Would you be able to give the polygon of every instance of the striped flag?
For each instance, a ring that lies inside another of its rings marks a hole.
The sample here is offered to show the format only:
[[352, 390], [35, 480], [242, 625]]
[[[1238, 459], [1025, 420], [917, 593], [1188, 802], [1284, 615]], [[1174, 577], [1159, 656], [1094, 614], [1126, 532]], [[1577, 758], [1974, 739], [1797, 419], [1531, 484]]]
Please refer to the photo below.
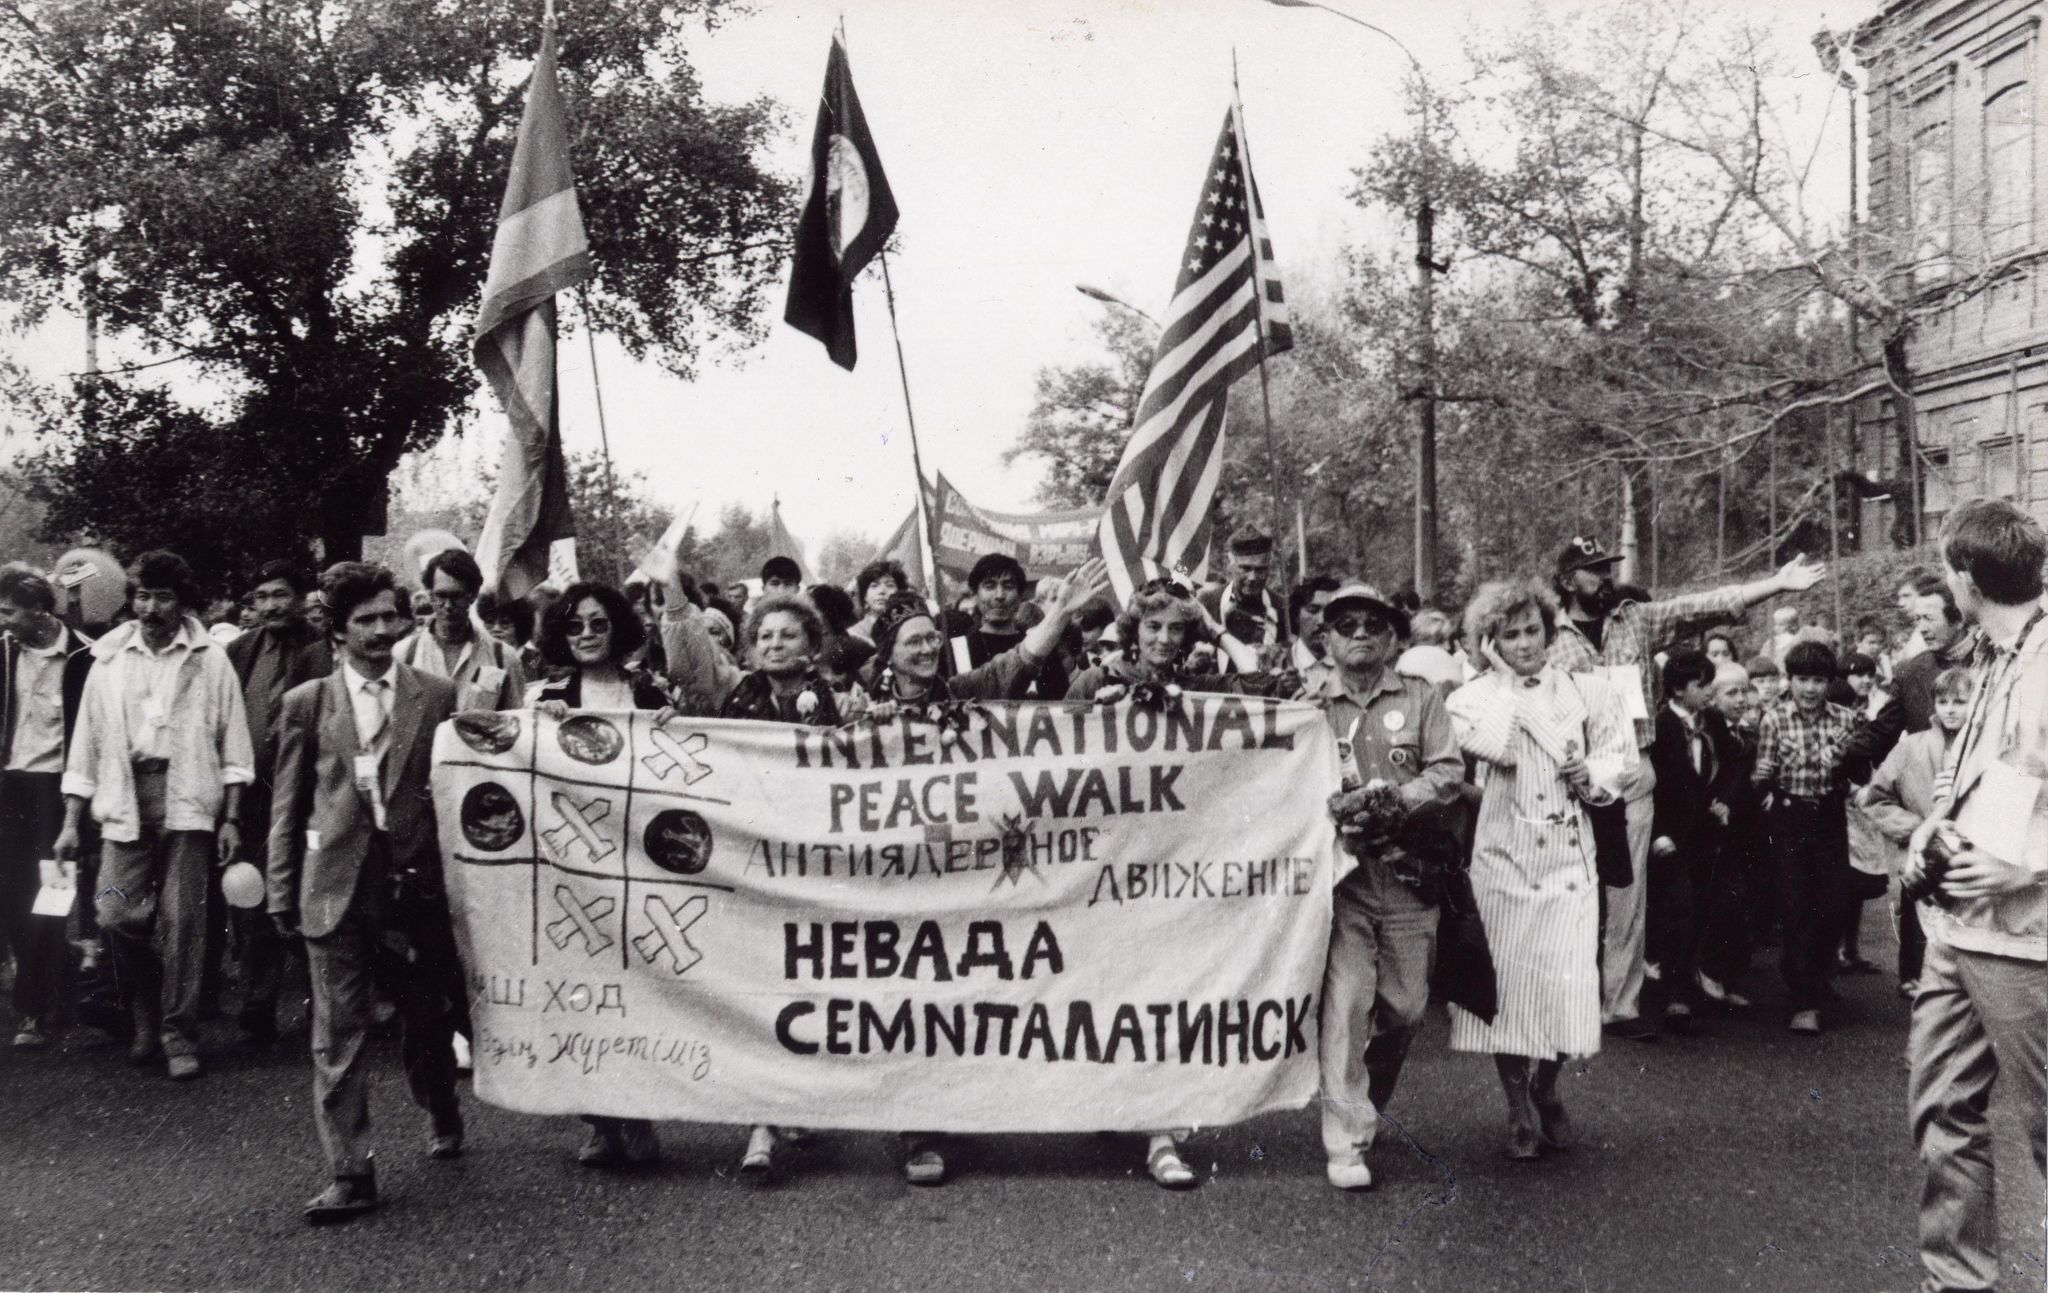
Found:
[[558, 425], [556, 379], [556, 294], [590, 278], [591, 265], [569, 160], [565, 122], [556, 77], [556, 34], [551, 11], [531, 78], [474, 333], [473, 353], [507, 415], [508, 426], [496, 493], [478, 543], [478, 558], [488, 584], [505, 596], [517, 598], [548, 577], [551, 542], [574, 534]]
[[1139, 584], [1163, 574], [1188, 579], [1206, 564], [1215, 493], [1222, 466], [1227, 392], [1232, 383], [1256, 367], [1262, 342], [1269, 357], [1292, 347], [1292, 335], [1260, 203], [1245, 152], [1241, 108], [1234, 102], [1224, 122], [1207, 175], [1133, 428], [1108, 493], [1098, 536], [1119, 603]]

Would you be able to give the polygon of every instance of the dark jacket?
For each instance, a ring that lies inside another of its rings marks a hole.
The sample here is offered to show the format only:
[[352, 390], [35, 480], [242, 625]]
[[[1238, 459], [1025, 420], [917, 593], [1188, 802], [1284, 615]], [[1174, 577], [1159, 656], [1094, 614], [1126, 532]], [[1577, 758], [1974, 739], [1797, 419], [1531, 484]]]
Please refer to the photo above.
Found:
[[[288, 652], [278, 694], [279, 701], [265, 730], [257, 731], [254, 707], [249, 707], [255, 780], [245, 791], [241, 801], [242, 825], [251, 851], [268, 839], [271, 811], [271, 788], [276, 765], [279, 723], [283, 713], [282, 698], [298, 685], [334, 673], [333, 645], [301, 619], [282, 629]], [[226, 646], [226, 654], [243, 687], [246, 705], [248, 684], [261, 650], [274, 631], [264, 627], [241, 635]], [[252, 861], [262, 861], [259, 853]]]
[[[574, 669], [562, 677], [551, 681], [535, 696], [535, 701], [559, 701], [572, 710], [582, 709], [580, 669]], [[637, 709], [658, 710], [670, 704], [668, 694], [645, 673], [629, 672], [628, 679], [632, 688], [633, 705]]]
[[1654, 719], [1654, 737], [1649, 753], [1656, 779], [1653, 794], [1653, 837], [1669, 838], [1681, 852], [1698, 856], [1717, 845], [1720, 824], [1709, 810], [1717, 786], [1723, 782], [1720, 754], [1704, 713], [1697, 718], [1707, 747], [1709, 761], [1703, 770], [1694, 768], [1689, 730], [1668, 704], [1660, 708]]
[[[1025, 631], [1005, 634], [992, 633], [973, 623], [960, 624], [958, 615], [945, 649], [945, 671], [952, 675], [967, 673], [980, 668], [1023, 642]], [[1066, 695], [1070, 681], [1065, 665], [1056, 652], [1040, 663], [1035, 676], [1025, 685], [1023, 697], [1057, 701]], [[968, 657], [964, 665], [959, 657], [963, 649]]]
[[1844, 747], [1843, 773], [1851, 783], [1867, 783], [1904, 734], [1927, 730], [1934, 722], [1934, 681], [1947, 668], [1971, 662], [1980, 641], [1974, 632], [1963, 632], [1945, 649], [1923, 651], [1895, 667], [1890, 698], [1874, 718], [1860, 726]]
[[[70, 740], [80, 708], [87, 677], [93, 665], [90, 641], [68, 626], [60, 625], [60, 636], [66, 655], [61, 681], [65, 754], [68, 758]], [[15, 708], [16, 672], [21, 644], [12, 634], [0, 635], [0, 767], [11, 757], [15, 726], [18, 716]]]

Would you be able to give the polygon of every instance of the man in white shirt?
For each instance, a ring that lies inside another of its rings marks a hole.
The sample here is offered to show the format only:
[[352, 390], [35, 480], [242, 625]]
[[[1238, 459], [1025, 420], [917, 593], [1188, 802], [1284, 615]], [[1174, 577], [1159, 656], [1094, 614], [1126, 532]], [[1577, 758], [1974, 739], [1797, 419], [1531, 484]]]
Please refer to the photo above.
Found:
[[240, 857], [239, 805], [242, 788], [253, 780], [254, 759], [241, 685], [225, 653], [191, 611], [200, 604], [190, 566], [175, 554], [155, 550], [139, 557], [128, 573], [135, 621], [116, 627], [92, 647], [95, 666], [87, 678], [62, 781], [67, 819], [52, 849], [58, 859], [76, 860], [88, 807], [104, 841], [95, 905], [135, 1031], [129, 1060], [143, 1066], [162, 1056], [173, 1081], [199, 1077], [199, 1021], [206, 910], [214, 866]]
[[20, 564], [0, 568], [0, 761], [0, 909], [15, 962], [16, 1048], [43, 1048], [54, 1035], [64, 974], [66, 912], [37, 916], [32, 910], [41, 885], [41, 860], [49, 858], [64, 817], [61, 781], [69, 734], [92, 662], [87, 643], [55, 617], [55, 589], [41, 573]]

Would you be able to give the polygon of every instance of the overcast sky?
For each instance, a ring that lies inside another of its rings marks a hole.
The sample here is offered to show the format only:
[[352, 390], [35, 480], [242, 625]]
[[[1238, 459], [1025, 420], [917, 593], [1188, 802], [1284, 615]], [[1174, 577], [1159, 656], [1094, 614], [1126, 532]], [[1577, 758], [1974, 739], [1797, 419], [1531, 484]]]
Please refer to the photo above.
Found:
[[[1024, 424], [1037, 368], [1094, 354], [1089, 325], [1104, 307], [1076, 292], [1075, 283], [1097, 284], [1155, 315], [1164, 308], [1205, 167], [1230, 96], [1235, 51], [1252, 156], [1285, 279], [1333, 281], [1344, 248], [1396, 239], [1399, 227], [1369, 219], [1345, 201], [1349, 170], [1380, 135], [1410, 129], [1400, 92], [1407, 59], [1391, 42], [1325, 13], [1243, 0], [1128, 0], [1091, 4], [1042, 0], [760, 0], [758, 11], [693, 40], [691, 53], [713, 100], [770, 95], [789, 106], [792, 126], [769, 163], [792, 176], [803, 173], [831, 29], [843, 12], [855, 82], [900, 209], [901, 256], [892, 260], [902, 337], [927, 473], [943, 470], [971, 499], [1000, 509], [1028, 506], [1039, 473], [1029, 459], [1005, 467], [1001, 456]], [[708, 522], [728, 500], [763, 509], [779, 493], [786, 523], [812, 549], [833, 529], [885, 535], [911, 505], [910, 448], [887, 311], [879, 281], [855, 290], [861, 361], [851, 375], [832, 365], [819, 344], [778, 322], [761, 346], [707, 365], [686, 385], [599, 342], [598, 361], [615, 462], [646, 473], [663, 500]], [[1531, 7], [1516, 0], [1334, 1], [1397, 35], [1434, 75], [1455, 76], [1465, 40], [1477, 28], [1520, 23]], [[1781, 33], [1795, 59], [1824, 22], [1843, 27], [1870, 12], [1870, 0], [1752, 0], [1749, 12]], [[598, 430], [589, 354], [579, 337], [561, 352], [563, 434], [571, 449], [595, 448]], [[75, 326], [40, 334], [31, 363], [45, 375], [77, 367]], [[456, 463], [496, 455], [504, 421], [493, 408], [451, 456]], [[575, 0], [559, 0], [563, 26], [575, 23]], [[1812, 102], [1826, 90], [1816, 66]]]

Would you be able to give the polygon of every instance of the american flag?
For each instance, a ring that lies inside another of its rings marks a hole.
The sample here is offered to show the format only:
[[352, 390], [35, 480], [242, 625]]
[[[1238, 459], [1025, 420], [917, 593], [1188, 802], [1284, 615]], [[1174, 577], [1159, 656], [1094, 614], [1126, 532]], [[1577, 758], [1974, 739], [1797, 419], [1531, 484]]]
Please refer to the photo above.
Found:
[[1259, 197], [1246, 153], [1240, 105], [1232, 103], [1216, 145], [1132, 431], [1109, 491], [1098, 537], [1119, 601], [1125, 601], [1137, 585], [1160, 575], [1192, 576], [1206, 564], [1215, 494], [1222, 464], [1228, 387], [1259, 364], [1261, 340], [1267, 356], [1289, 350], [1293, 339]]

